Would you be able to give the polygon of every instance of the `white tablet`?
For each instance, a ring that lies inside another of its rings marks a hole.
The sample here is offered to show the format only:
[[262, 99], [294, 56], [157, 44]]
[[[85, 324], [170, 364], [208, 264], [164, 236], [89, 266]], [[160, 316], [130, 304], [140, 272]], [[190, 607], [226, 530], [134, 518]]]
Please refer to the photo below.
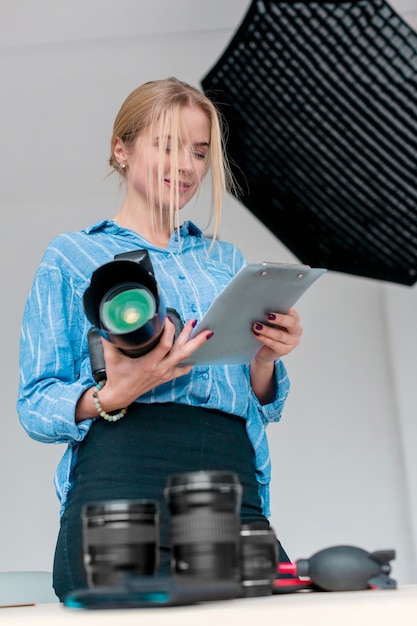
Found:
[[265, 316], [268, 312], [286, 313], [315, 281], [327, 271], [322, 268], [314, 268], [304, 265], [283, 264], [264, 262], [249, 264], [243, 267], [213, 302], [202, 320], [193, 331], [191, 337], [208, 328], [214, 332], [213, 337], [191, 355], [184, 363], [205, 365], [214, 364], [238, 364], [249, 363], [261, 346], [252, 333], [252, 326], [254, 322], [266, 323]]

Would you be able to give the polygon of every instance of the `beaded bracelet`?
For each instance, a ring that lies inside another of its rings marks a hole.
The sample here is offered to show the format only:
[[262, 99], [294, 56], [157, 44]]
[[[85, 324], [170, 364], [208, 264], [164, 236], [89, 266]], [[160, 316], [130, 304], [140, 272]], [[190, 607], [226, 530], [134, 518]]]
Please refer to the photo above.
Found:
[[105, 412], [101, 406], [98, 396], [98, 392], [104, 387], [106, 381], [100, 381], [96, 386], [93, 393], [93, 401], [96, 409], [100, 417], [110, 422], [114, 422], [119, 420], [125, 416], [127, 412], [127, 408], [123, 408], [118, 413], [112, 414]]

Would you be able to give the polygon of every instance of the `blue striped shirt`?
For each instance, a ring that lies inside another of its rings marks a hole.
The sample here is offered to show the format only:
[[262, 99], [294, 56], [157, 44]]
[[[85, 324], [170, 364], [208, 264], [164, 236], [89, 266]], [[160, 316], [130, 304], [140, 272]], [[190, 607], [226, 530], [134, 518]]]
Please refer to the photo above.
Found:
[[[87, 388], [93, 386], [87, 339], [90, 324], [85, 315], [82, 301], [84, 292], [89, 285], [93, 271], [103, 264], [112, 261], [116, 254], [142, 248], [149, 251], [160, 293], [166, 306], [176, 309], [183, 320], [201, 319], [213, 300], [245, 263], [242, 253], [232, 244], [218, 241], [207, 255], [211, 243], [192, 222], [181, 225], [180, 233], [174, 232], [165, 250], [151, 244], [135, 232], [121, 227], [112, 221], [105, 220], [81, 231], [61, 234], [49, 244], [38, 269], [25, 307], [22, 325], [20, 355], [20, 381], [17, 408], [22, 425], [31, 437], [42, 442], [67, 444], [67, 449], [58, 466], [55, 477], [55, 486], [63, 512], [72, 481], [72, 472], [78, 446], [89, 430], [92, 420], [84, 420], [77, 424], [74, 418], [77, 401]], [[261, 405], [250, 387], [249, 365], [209, 366], [194, 366], [191, 373], [159, 386], [138, 398], [138, 402], [172, 402], [220, 410], [243, 417], [254, 452], [256, 471], [265, 515], [270, 515], [269, 505], [270, 459], [265, 427], [269, 421], [278, 421], [289, 390], [289, 383], [284, 365], [279, 359], [275, 368], [277, 395], [273, 403]]]

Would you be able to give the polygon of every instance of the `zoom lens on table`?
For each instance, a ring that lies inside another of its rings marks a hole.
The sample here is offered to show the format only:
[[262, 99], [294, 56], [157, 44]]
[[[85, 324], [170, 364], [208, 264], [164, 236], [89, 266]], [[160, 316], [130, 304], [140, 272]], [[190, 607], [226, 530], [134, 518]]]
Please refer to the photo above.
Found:
[[164, 494], [171, 513], [170, 530], [170, 541], [172, 572], [179, 575], [186, 575], [213, 580], [240, 580], [240, 512], [242, 493], [242, 487], [238, 476], [234, 472], [220, 471], [199, 471], [169, 476], [167, 481]]
[[160, 542], [159, 533], [159, 504], [150, 500], [114, 500], [110, 501], [96, 502], [84, 506], [82, 513], [84, 562], [89, 587], [118, 585], [128, 577], [150, 575], [154, 574], [159, 564], [159, 546]]

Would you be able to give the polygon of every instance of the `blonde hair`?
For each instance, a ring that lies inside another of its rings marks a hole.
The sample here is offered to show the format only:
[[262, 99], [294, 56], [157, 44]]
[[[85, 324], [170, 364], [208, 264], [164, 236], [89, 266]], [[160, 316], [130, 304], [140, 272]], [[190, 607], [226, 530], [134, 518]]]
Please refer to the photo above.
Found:
[[[209, 122], [210, 138], [207, 156], [207, 169], [211, 174], [211, 211], [214, 216], [214, 225], [213, 242], [218, 232], [220, 221], [223, 196], [226, 191], [237, 191], [226, 153], [224, 124], [219, 112], [211, 101], [199, 90], [175, 78], [168, 78], [145, 83], [133, 91], [124, 101], [115, 119], [111, 143], [111, 155], [109, 163], [122, 177], [126, 177], [126, 170], [121, 168], [114, 155], [116, 141], [121, 140], [126, 151], [133, 150], [138, 140], [146, 134], [150, 143], [156, 137], [170, 137], [170, 155], [171, 179], [174, 183], [170, 189], [169, 225], [171, 232], [179, 222], [178, 216], [179, 192], [178, 178], [179, 174], [178, 159], [180, 140], [180, 132], [187, 132], [181, 125], [181, 110], [187, 106], [197, 106], [204, 112]], [[159, 215], [159, 221], [163, 219], [162, 206], [155, 205], [153, 188], [151, 184], [147, 194], [154, 225]], [[166, 145], [160, 140], [159, 145], [159, 192], [164, 187], [163, 166]], [[158, 197], [163, 198], [160, 192]]]

